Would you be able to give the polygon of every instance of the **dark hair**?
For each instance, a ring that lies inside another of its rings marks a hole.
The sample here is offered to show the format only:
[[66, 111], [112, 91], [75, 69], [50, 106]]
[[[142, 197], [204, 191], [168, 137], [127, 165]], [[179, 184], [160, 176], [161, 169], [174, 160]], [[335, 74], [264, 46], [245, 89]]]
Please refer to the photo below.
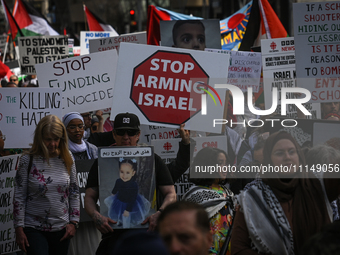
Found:
[[340, 222], [338, 221], [323, 227], [322, 231], [314, 235], [303, 245], [302, 250], [302, 255], [320, 255], [320, 254], [324, 255], [328, 255], [339, 254], [340, 246]]
[[180, 27], [185, 24], [196, 24], [201, 25], [204, 31], [205, 31], [205, 27], [201, 20], [178, 20], [174, 25], [172, 30], [172, 34], [173, 40], [174, 45], [176, 45], [176, 39], [178, 35], [178, 31], [179, 27]]
[[[194, 170], [196, 166], [202, 166], [204, 167], [213, 166], [217, 164], [217, 158], [220, 153], [224, 154], [226, 158], [228, 163], [230, 163], [230, 161], [226, 152], [217, 148], [207, 147], [202, 149], [196, 154], [196, 155], [191, 166], [190, 172], [196, 170]], [[215, 178], [190, 178], [190, 181], [197, 185], [200, 185], [209, 186], [213, 184], [216, 178], [219, 178], [218, 172], [214, 174], [216, 175], [210, 175]], [[228, 180], [224, 180], [221, 184], [225, 184]]]
[[161, 214], [158, 219], [158, 223], [157, 225], [159, 229], [159, 227], [161, 222], [169, 215], [176, 212], [189, 211], [196, 211], [196, 226], [202, 230], [204, 232], [209, 232], [210, 230], [210, 223], [207, 212], [205, 210], [201, 205], [194, 203], [186, 201], [178, 201], [167, 206]]
[[[131, 165], [133, 170], [136, 172], [137, 172], [137, 162], [133, 162], [133, 160], [131, 159], [123, 159], [121, 160], [120, 158], [119, 163], [119, 170], [122, 164], [129, 164]], [[136, 176], [136, 174], [135, 174], [132, 179], [135, 180]]]

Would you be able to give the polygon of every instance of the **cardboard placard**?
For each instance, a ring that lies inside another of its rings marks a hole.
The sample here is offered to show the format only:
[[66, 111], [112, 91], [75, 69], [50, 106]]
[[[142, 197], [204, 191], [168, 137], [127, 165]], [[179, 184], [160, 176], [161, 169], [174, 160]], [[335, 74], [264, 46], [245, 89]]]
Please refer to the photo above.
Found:
[[117, 62], [118, 57], [116, 50], [110, 50], [112, 51], [95, 53], [89, 55], [74, 57], [70, 59], [52, 62], [36, 65], [38, 76], [40, 86], [48, 88], [61, 88], [63, 97], [63, 112], [67, 113], [72, 111], [76, 111], [81, 113], [110, 107], [112, 106], [112, 101]]
[[2, 133], [6, 135], [5, 148], [30, 148], [29, 144], [33, 142], [33, 134], [38, 123], [42, 118], [48, 115], [53, 114], [61, 118], [62, 116], [62, 100], [61, 89], [55, 88], [51, 89], [47, 88], [0, 88], [0, 124]]
[[210, 49], [206, 48], [205, 51], [226, 54], [230, 55], [230, 63], [228, 73], [228, 79], [227, 83], [234, 85], [240, 88], [243, 92], [247, 92], [247, 87], [252, 87], [254, 93], [257, 93], [259, 90], [262, 64], [261, 53], [251, 52], [234, 51], [224, 50]]
[[31, 36], [27, 37], [20, 37], [18, 40], [19, 51], [21, 67], [21, 74], [36, 74], [35, 65], [39, 63], [44, 63], [57, 60], [68, 58], [69, 56], [68, 40], [67, 36]]
[[109, 50], [116, 49], [119, 55], [119, 47], [121, 42], [135, 43], [140, 44], [147, 44], [146, 30], [145, 32], [144, 32], [132, 33], [119, 36], [117, 36], [106, 38], [95, 39], [89, 40], [89, 52], [92, 53], [105, 51]]
[[20, 250], [16, 242], [15, 231], [13, 224], [13, 202], [14, 192], [15, 178], [17, 166], [21, 155], [10, 155], [12, 156], [0, 157], [0, 237], [0, 254], [5, 254], [14, 252]]
[[85, 55], [90, 53], [89, 48], [89, 40], [94, 39], [102, 38], [106, 38], [116, 36], [118, 36], [119, 35], [115, 32], [117, 31], [81, 31], [80, 34], [80, 55]]
[[316, 3], [293, 3], [294, 31], [296, 54], [296, 64], [297, 83], [298, 87], [302, 87], [308, 89], [311, 93], [311, 102], [335, 102], [340, 101], [340, 61], [339, 30], [340, 30], [338, 17], [340, 8], [340, 2], [320, 2]]
[[[121, 43], [120, 50], [120, 56], [118, 62], [115, 92], [113, 96], [113, 103], [111, 109], [111, 121], [118, 113], [125, 112], [130, 112], [135, 113], [139, 117], [141, 124], [152, 125], [158, 125], [173, 128], [178, 128], [180, 124], [185, 123], [186, 129], [219, 133], [221, 132], [222, 125], [217, 125], [214, 127], [213, 119], [223, 119], [224, 107], [222, 102], [225, 102], [225, 93], [226, 89], [218, 89], [214, 87], [216, 83], [221, 84], [226, 84], [228, 73], [229, 59], [229, 55], [200, 51], [186, 50], [177, 48], [161, 47], [137, 44]], [[207, 99], [205, 104], [207, 111], [206, 116], [201, 112], [203, 101], [202, 102], [203, 88], [209, 89], [210, 96], [205, 95]], [[216, 104], [216, 96], [222, 101], [217, 100], [218, 104]], [[211, 88], [215, 88], [215, 92], [211, 92]]]
[[[275, 86], [278, 90], [278, 106], [275, 112], [281, 115], [281, 88], [296, 87], [295, 51], [294, 37], [290, 37], [288, 38], [267, 39], [261, 40], [261, 47], [263, 67], [263, 83], [264, 89], [265, 109], [270, 109], [272, 105], [272, 91]], [[321, 117], [320, 103], [307, 103], [303, 105], [312, 115], [305, 117], [315, 119]], [[288, 105], [286, 113], [285, 113], [288, 118], [298, 118], [297, 106], [293, 105]], [[288, 93], [288, 98], [296, 98], [295, 93]]]

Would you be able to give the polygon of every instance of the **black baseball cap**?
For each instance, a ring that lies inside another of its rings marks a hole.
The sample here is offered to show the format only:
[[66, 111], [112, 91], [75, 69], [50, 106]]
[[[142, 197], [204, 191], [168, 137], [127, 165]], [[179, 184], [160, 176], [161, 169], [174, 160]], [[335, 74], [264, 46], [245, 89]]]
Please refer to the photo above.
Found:
[[123, 113], [117, 114], [114, 120], [114, 129], [133, 129], [140, 130], [140, 123], [139, 119], [135, 114], [126, 112], [128, 113]]

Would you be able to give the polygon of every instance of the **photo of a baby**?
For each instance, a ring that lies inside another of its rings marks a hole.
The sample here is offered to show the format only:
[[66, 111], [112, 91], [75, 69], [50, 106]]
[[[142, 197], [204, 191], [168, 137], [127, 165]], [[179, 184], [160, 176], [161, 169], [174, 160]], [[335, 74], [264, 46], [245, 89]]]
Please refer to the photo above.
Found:
[[138, 185], [136, 181], [136, 175], [138, 174], [137, 167], [137, 160], [133, 158], [132, 159], [124, 158], [119, 158], [119, 179], [116, 180], [114, 187], [112, 191], [112, 195], [108, 196], [104, 201], [105, 204], [108, 208], [108, 217], [116, 221], [118, 226], [122, 226], [122, 228], [130, 228], [140, 224], [145, 220], [150, 210], [150, 203], [143, 195], [139, 194], [139, 190]]

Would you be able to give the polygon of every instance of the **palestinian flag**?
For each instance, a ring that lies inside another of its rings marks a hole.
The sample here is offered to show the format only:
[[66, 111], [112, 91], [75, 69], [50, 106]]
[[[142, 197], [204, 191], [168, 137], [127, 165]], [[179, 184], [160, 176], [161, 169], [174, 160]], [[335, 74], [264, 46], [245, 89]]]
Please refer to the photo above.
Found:
[[[111, 25], [107, 24], [98, 17], [93, 13], [84, 5], [84, 11], [86, 15], [87, 21], [89, 27], [89, 31], [111, 31], [116, 32], [114, 28]], [[118, 37], [118, 32], [117, 35]]]
[[[51, 26], [47, 20], [35, 9], [30, 4], [25, 1], [21, 0], [16, 0], [14, 7], [13, 14], [14, 18], [18, 24], [24, 36], [29, 36], [50, 35], [59, 35]], [[17, 30], [12, 33], [16, 36]]]
[[203, 18], [191, 16], [170, 11], [163, 8], [157, 7], [150, 5], [148, 8], [147, 30], [147, 44], [150, 45], [158, 45], [159, 47], [160, 37], [160, 21], [163, 20], [186, 20], [190, 19], [192, 20], [197, 19], [201, 19]]
[[[4, 9], [6, 19], [9, 26], [10, 32], [12, 36], [13, 41], [14, 40], [17, 33], [19, 30], [20, 35], [23, 36], [23, 35], [18, 25], [13, 16], [10, 12], [6, 2], [3, 0], [1, 0], [2, 5]], [[15, 31], [15, 35], [14, 33]], [[8, 41], [8, 38], [7, 39]]]
[[253, 4], [250, 15], [246, 32], [244, 36], [241, 44], [238, 50], [245, 51], [250, 51], [251, 47], [256, 46], [260, 46], [261, 39], [266, 39], [287, 37], [288, 34], [282, 24], [278, 17], [272, 8], [268, 0], [252, 0]]

